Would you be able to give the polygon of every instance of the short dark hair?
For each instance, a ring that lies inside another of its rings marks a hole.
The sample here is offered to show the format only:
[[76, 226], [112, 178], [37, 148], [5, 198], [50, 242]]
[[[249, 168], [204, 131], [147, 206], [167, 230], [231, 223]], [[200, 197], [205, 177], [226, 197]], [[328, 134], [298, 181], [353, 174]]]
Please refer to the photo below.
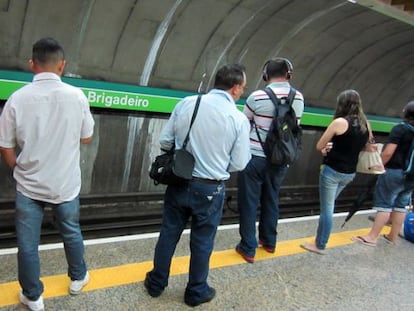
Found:
[[216, 74], [215, 79], [214, 88], [223, 90], [227, 90], [231, 89], [234, 85], [241, 85], [245, 79], [245, 67], [240, 64], [233, 64], [229, 65], [225, 65], [218, 70]]
[[403, 119], [407, 121], [414, 121], [414, 101], [411, 101], [407, 103], [403, 110]]
[[42, 64], [55, 63], [64, 59], [65, 58], [64, 51], [62, 47], [59, 42], [54, 39], [50, 37], [46, 37], [41, 39], [34, 43], [32, 50], [32, 59], [34, 63]]
[[[266, 62], [263, 69], [263, 77], [265, 81], [268, 81], [274, 78], [286, 77], [291, 74], [293, 70], [293, 66], [291, 62], [289, 60], [279, 57], [281, 58], [272, 59]], [[290, 76], [287, 78], [290, 79]]]

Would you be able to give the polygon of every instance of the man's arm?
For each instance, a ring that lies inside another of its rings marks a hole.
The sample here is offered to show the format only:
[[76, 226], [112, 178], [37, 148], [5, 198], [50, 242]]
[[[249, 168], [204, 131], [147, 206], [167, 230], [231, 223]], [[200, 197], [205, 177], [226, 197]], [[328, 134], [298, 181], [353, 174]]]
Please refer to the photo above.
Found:
[[252, 93], [247, 99], [244, 108], [243, 112], [249, 121], [255, 120], [254, 119], [254, 113], [253, 109], [255, 101], [254, 96]]
[[296, 91], [295, 97], [293, 101], [292, 106], [294, 110], [295, 111], [297, 124], [300, 125], [301, 119], [303, 115], [304, 109], [304, 98], [302, 93], [297, 90]]
[[87, 144], [91, 143], [92, 139], [92, 136], [85, 138], [81, 138], [81, 140], [80, 140], [82, 144]]
[[6, 148], [0, 147], [0, 153], [2, 156], [7, 165], [13, 170], [16, 165], [16, 156], [15, 149], [13, 148]]
[[239, 130], [230, 155], [230, 162], [228, 170], [230, 172], [240, 171], [244, 169], [248, 163], [251, 158], [250, 145], [250, 127], [249, 120], [245, 119]]
[[175, 140], [174, 127], [174, 119], [172, 114], [170, 118], [165, 125], [162, 130], [159, 138], [159, 142], [161, 147], [161, 150], [166, 151], [170, 150], [174, 145]]
[[187, 98], [186, 98], [182, 100], [174, 107], [174, 108], [167, 122], [163, 128], [160, 135], [159, 140], [160, 145], [162, 151], [166, 151], [170, 150], [174, 147], [175, 143], [175, 136], [176, 134], [174, 129], [174, 125], [176, 121], [177, 115], [177, 111], [179, 111], [183, 105], [183, 102], [187, 100]]
[[393, 155], [398, 145], [397, 144], [389, 143], [388, 143], [383, 150], [381, 154], [382, 161], [384, 166], [387, 164]]

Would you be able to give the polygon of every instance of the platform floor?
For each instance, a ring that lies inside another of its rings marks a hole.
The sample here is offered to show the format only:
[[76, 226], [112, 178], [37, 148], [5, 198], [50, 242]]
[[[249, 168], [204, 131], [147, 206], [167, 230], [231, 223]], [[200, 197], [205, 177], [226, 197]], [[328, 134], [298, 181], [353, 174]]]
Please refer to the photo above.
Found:
[[[275, 255], [258, 248], [255, 264], [248, 264], [233, 250], [239, 239], [237, 226], [222, 226], [217, 235], [214, 253], [212, 257], [209, 284], [217, 290], [217, 296], [211, 302], [195, 307], [200, 310], [350, 310], [414, 310], [414, 298], [412, 294], [414, 245], [402, 239], [398, 246], [391, 245], [381, 238], [375, 248], [351, 242], [350, 236], [367, 233], [372, 224], [368, 219], [368, 213], [355, 215], [345, 227], [340, 229], [344, 216], [335, 217], [334, 228], [326, 254], [322, 256], [304, 251], [299, 245], [304, 241], [312, 241], [317, 225], [317, 217], [281, 220], [279, 227], [279, 241]], [[182, 300], [187, 279], [188, 259], [188, 234], [183, 235], [175, 253], [169, 285], [160, 297], [152, 298], [146, 292], [143, 285], [145, 273], [151, 269], [153, 252], [157, 237], [155, 233], [102, 240], [86, 241], [86, 258], [92, 279], [80, 296], [71, 296], [66, 292], [70, 281], [66, 276], [66, 263], [61, 245], [44, 245], [41, 250], [42, 274], [45, 285], [45, 310], [190, 310]], [[0, 254], [0, 310], [26, 310], [18, 301], [19, 286], [16, 280], [16, 255], [14, 249], [1, 249]]]

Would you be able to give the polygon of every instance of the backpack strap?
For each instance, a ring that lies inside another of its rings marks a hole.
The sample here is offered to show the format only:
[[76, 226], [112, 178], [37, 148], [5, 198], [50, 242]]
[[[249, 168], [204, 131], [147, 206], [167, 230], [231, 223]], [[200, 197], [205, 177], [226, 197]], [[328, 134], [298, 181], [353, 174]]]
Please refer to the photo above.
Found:
[[253, 119], [253, 123], [255, 128], [256, 134], [260, 143], [261, 146], [264, 151], [264, 144], [261, 138], [260, 134], [258, 130], [258, 128], [255, 122], [254, 121]]
[[414, 126], [407, 122], [400, 122], [400, 124], [401, 124], [406, 128], [412, 132], [414, 132]]
[[[267, 94], [274, 105], [275, 106], [275, 110], [274, 117], [276, 117], [279, 115], [279, 111], [278, 107], [281, 103], [280, 99], [278, 98], [270, 87], [266, 87], [266, 88], [262, 90]], [[290, 87], [290, 90], [288, 96], [285, 101], [285, 104], [287, 104], [291, 107], [295, 96], [296, 94], [296, 89], [292, 87]]]
[[[269, 98], [275, 106], [275, 110], [273, 118], [274, 118], [278, 117], [279, 113], [279, 105], [281, 105], [281, 100], [278, 98], [270, 87], [267, 87], [262, 90], [269, 96]], [[285, 104], [288, 104], [291, 108], [295, 96], [296, 94], [296, 89], [290, 86], [290, 90], [287, 98], [286, 99]], [[256, 124], [253, 119], [253, 123], [256, 131], [257, 136], [262, 147], [263, 150], [264, 148], [264, 143], [262, 140]]]
[[[411, 142], [410, 146], [408, 150], [408, 154], [405, 158], [405, 166], [403, 170], [405, 174], [407, 174], [411, 173], [413, 165], [414, 165], [414, 136], [411, 141]], [[409, 132], [414, 133], [414, 126], [411, 124], [407, 122], [400, 122], [400, 124], [404, 126]]]
[[294, 99], [296, 95], [296, 91], [297, 92], [295, 88], [291, 87], [287, 98], [286, 100], [286, 104], [287, 103], [291, 106], [292, 106]]
[[274, 117], [277, 117], [279, 113], [278, 108], [278, 107], [281, 103], [280, 99], [278, 98], [270, 87], [267, 87], [263, 89], [263, 90], [268, 96], [270, 100], [271, 100], [275, 107]]

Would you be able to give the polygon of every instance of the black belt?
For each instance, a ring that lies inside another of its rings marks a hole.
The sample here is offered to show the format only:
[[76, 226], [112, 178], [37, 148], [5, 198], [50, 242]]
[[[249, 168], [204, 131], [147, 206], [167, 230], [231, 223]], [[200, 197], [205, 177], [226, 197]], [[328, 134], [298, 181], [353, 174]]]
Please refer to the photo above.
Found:
[[192, 180], [208, 184], [219, 184], [223, 181], [217, 180], [215, 180], [203, 178], [197, 177], [193, 177]]

